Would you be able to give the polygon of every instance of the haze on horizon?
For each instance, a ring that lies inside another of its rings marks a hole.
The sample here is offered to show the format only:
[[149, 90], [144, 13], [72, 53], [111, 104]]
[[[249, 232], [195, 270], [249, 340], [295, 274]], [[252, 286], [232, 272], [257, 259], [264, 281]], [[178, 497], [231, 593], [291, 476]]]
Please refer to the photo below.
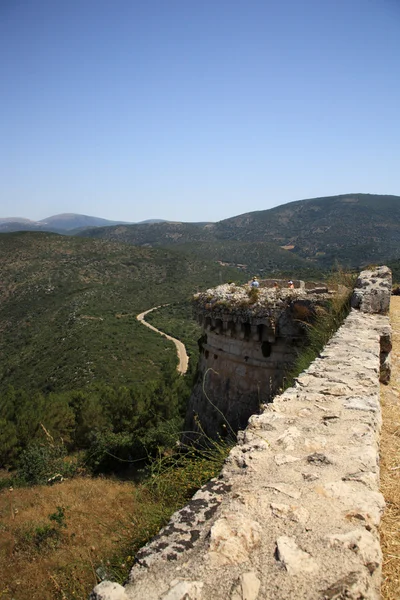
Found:
[[398, 172], [400, 128], [400, 82], [398, 75], [400, 52], [400, 4], [395, 0], [283, 0], [279, 3], [266, 0], [203, 0], [150, 0], [144, 3], [133, 0], [75, 0], [65, 3], [42, 0], [2, 0], [0, 7], [0, 98], [0, 217], [24, 217], [37, 221], [59, 213], [78, 213], [109, 219], [136, 222], [153, 218], [183, 221], [216, 221], [249, 211], [262, 210], [299, 199], [357, 192], [400, 195]]

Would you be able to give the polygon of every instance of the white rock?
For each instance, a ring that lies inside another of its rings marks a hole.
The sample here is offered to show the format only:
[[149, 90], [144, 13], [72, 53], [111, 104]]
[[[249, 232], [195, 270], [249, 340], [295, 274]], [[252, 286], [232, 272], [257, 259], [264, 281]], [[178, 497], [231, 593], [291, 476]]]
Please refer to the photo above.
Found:
[[322, 490], [329, 496], [336, 499], [348, 509], [369, 515], [374, 525], [378, 526], [380, 522], [381, 516], [385, 507], [385, 501], [383, 495], [379, 492], [372, 491], [363, 486], [361, 490], [359, 485], [348, 482], [339, 481], [325, 483]]
[[162, 595], [162, 600], [201, 600], [202, 590], [204, 583], [199, 581], [181, 581], [177, 583], [173, 582], [171, 583], [175, 583], [171, 589], [163, 597]]
[[343, 405], [346, 409], [356, 410], [370, 412], [376, 412], [380, 409], [376, 397], [371, 397], [365, 396], [367, 397], [351, 397], [346, 400]]
[[284, 483], [276, 483], [278, 484], [273, 484], [267, 485], [264, 487], [275, 490], [283, 494], [295, 499], [299, 499], [301, 496], [301, 492], [297, 489], [292, 486], [289, 485]]
[[277, 544], [278, 558], [284, 565], [287, 571], [291, 575], [295, 575], [305, 573], [315, 573], [318, 569], [318, 565], [314, 559], [310, 555], [299, 548], [295, 541], [295, 539], [287, 536], [282, 536], [277, 539]]
[[369, 570], [371, 574], [381, 565], [382, 559], [382, 554], [379, 542], [370, 532], [365, 529], [357, 529], [344, 534], [336, 534], [328, 536], [331, 546], [340, 545], [358, 554], [362, 559], [363, 563]]
[[302, 436], [301, 431], [297, 427], [293, 426], [288, 428], [276, 441], [278, 444], [282, 445], [285, 449], [290, 451], [295, 449], [298, 445], [299, 440]]
[[278, 466], [280, 466], [284, 464], [296, 462], [302, 459], [299, 458], [291, 455], [280, 454], [276, 454], [274, 458], [275, 462]]
[[273, 515], [282, 519], [288, 519], [301, 524], [304, 526], [307, 522], [309, 518], [310, 514], [304, 507], [298, 506], [290, 506], [285, 504], [275, 503], [271, 503], [271, 508]]
[[128, 600], [128, 596], [126, 594], [125, 588], [119, 584], [114, 582], [107, 581], [103, 581], [94, 588], [89, 597], [89, 600]]
[[213, 566], [218, 566], [228, 564], [239, 564], [249, 560], [251, 551], [260, 544], [261, 534], [261, 527], [257, 522], [238, 514], [232, 513], [226, 513], [213, 524], [210, 534], [211, 537], [208, 558]]
[[261, 583], [254, 571], [242, 573], [240, 580], [242, 591], [242, 596], [243, 600], [255, 600], [257, 599]]
[[326, 438], [321, 436], [318, 436], [312, 439], [305, 439], [304, 442], [304, 447], [306, 451], [317, 451], [325, 448], [327, 443], [327, 439]]

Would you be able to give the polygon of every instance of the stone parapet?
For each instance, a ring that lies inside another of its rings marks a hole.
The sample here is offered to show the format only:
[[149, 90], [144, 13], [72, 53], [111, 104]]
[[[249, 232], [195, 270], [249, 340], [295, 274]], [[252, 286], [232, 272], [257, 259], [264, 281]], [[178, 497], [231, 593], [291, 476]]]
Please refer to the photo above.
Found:
[[386, 266], [381, 266], [373, 269], [362, 271], [357, 280], [354, 290], [351, 303], [353, 308], [357, 308], [363, 312], [374, 314], [388, 314], [389, 310], [392, 287], [392, 274], [390, 269]]
[[379, 600], [382, 556], [379, 541], [378, 527], [385, 504], [379, 489], [379, 463], [378, 444], [381, 421], [379, 380], [381, 368], [381, 349], [390, 347], [388, 316], [353, 309], [343, 325], [308, 369], [299, 376], [294, 386], [278, 396], [261, 413], [252, 416], [245, 431], [239, 434], [238, 444], [232, 449], [220, 476], [199, 490], [188, 505], [176, 513], [165, 528], [140, 551], [125, 588], [105, 581], [92, 591], [91, 600], [337, 600]]

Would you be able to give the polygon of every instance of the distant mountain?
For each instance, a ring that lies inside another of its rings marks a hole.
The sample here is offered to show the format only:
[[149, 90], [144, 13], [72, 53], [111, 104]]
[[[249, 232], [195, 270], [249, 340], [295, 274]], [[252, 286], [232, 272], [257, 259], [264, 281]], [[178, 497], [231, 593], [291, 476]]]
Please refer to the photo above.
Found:
[[49, 228], [50, 227], [55, 229], [68, 231], [79, 228], [86, 227], [112, 226], [128, 222], [124, 221], [109, 220], [92, 216], [70, 213], [65, 213], [63, 214], [55, 215], [39, 221], [39, 223]]
[[[33, 221], [29, 219], [17, 217], [5, 218], [0, 218], [0, 233], [20, 231], [43, 231], [59, 233], [70, 233], [74, 234], [82, 231], [87, 228], [94, 227], [116, 226], [122, 224], [132, 224], [131, 222], [105, 219], [96, 217], [72, 213], [65, 213], [52, 216], [39, 221]], [[161, 219], [149, 219], [144, 221], [138, 222], [138, 224], [144, 224], [165, 223], [169, 221]]]
[[306, 261], [310, 268], [329, 268], [337, 262], [345, 266], [357, 268], [364, 265], [400, 258], [400, 197], [365, 194], [348, 194], [344, 195], [296, 201], [267, 210], [247, 213], [214, 223], [179, 223], [161, 222], [153, 224], [135, 224], [116, 227], [89, 229], [81, 234], [88, 237], [104, 238], [137, 245], [160, 246], [202, 244], [199, 253], [204, 251], [204, 244], [208, 244], [207, 257], [218, 261], [249, 265], [251, 270], [263, 271], [268, 269], [271, 262], [276, 265], [282, 265], [278, 250], [286, 254], [285, 268], [300, 268], [299, 262], [293, 261], [291, 266], [288, 256]]
[[13, 223], [20, 223], [33, 224], [36, 222], [29, 220], [31, 219], [16, 217], [13, 217], [9, 218], [0, 218], [0, 224]]
[[72, 213], [66, 213], [55, 215], [39, 221], [33, 221], [23, 218], [0, 218], [0, 232], [4, 233], [8, 232], [23, 231], [41, 231], [61, 233], [71, 232], [75, 230], [81, 230], [88, 227], [111, 226], [128, 223], [124, 221], [109, 220], [101, 218]]
[[169, 222], [163, 219], [148, 219], [143, 221], [138, 222], [138, 224], [150, 224], [154, 223]]

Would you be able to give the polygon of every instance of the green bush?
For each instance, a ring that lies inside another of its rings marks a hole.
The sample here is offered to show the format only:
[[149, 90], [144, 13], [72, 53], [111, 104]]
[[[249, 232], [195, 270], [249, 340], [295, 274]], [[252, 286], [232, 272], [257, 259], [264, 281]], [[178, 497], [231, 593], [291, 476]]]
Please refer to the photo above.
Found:
[[51, 479], [56, 476], [60, 479], [64, 477], [73, 475], [76, 469], [76, 464], [64, 460], [67, 453], [64, 446], [47, 444], [41, 445], [34, 443], [29, 446], [21, 453], [16, 474], [14, 481], [19, 485], [35, 485], [52, 483]]

